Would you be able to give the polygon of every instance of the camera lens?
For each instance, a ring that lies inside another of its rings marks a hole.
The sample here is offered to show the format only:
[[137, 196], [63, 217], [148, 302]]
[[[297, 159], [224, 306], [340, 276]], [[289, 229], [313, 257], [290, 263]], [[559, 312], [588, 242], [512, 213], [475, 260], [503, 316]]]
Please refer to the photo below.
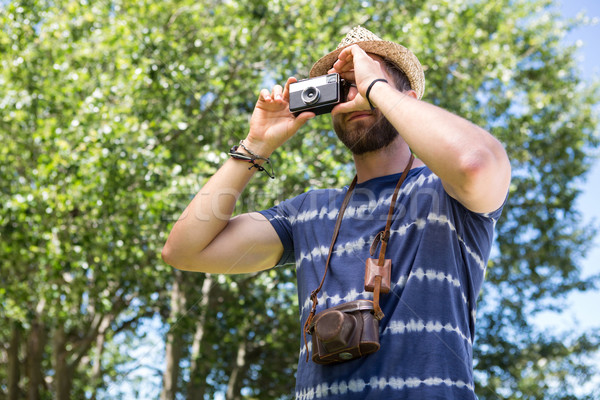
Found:
[[308, 105], [316, 103], [319, 100], [320, 94], [319, 90], [315, 87], [308, 87], [302, 92], [301, 97], [303, 102]]

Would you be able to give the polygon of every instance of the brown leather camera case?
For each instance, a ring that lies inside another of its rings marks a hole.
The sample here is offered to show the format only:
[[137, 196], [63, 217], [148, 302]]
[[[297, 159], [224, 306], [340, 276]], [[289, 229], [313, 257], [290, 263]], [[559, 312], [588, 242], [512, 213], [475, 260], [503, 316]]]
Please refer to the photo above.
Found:
[[380, 348], [379, 339], [379, 321], [373, 317], [373, 302], [369, 300], [356, 300], [351, 302], [341, 304], [327, 309], [316, 315], [309, 329], [312, 336], [312, 360], [319, 364], [328, 364], [344, 362], [375, 352]]
[[415, 156], [411, 153], [410, 159], [397, 183], [391, 201], [385, 230], [379, 233], [371, 246], [371, 255], [373, 255], [377, 245], [381, 243], [379, 259], [367, 259], [365, 275], [365, 289], [374, 293], [373, 300], [357, 300], [329, 308], [315, 315], [318, 302], [318, 294], [323, 287], [344, 213], [356, 184], [358, 178], [355, 176], [345, 196], [339, 211], [325, 266], [324, 272], [319, 286], [311, 294], [312, 307], [303, 329], [307, 363], [309, 359], [308, 343], [306, 337], [307, 333], [312, 336], [312, 360], [319, 364], [333, 364], [347, 361], [376, 352], [380, 348], [379, 339], [379, 322], [384, 316], [379, 304], [380, 293], [389, 293], [391, 289], [391, 260], [385, 258], [386, 247], [390, 236], [390, 231], [394, 208], [401, 186], [411, 168]]

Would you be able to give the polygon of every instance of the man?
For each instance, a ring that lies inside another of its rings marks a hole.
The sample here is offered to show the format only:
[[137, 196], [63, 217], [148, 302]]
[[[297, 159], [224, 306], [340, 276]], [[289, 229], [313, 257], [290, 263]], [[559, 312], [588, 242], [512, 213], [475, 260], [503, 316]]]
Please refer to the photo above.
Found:
[[[375, 300], [374, 293], [365, 290], [365, 265], [371, 244], [383, 246], [381, 231], [385, 230], [391, 202], [394, 206], [384, 259], [391, 259], [391, 292], [378, 298], [383, 315], [379, 323], [380, 351], [345, 362], [325, 366], [306, 360], [307, 349], [301, 345], [296, 387], [296, 399], [421, 399], [475, 399], [472, 366], [472, 351], [476, 305], [492, 243], [493, 229], [507, 195], [510, 178], [510, 164], [502, 145], [485, 130], [436, 106], [420, 101], [424, 87], [424, 74], [418, 59], [403, 46], [382, 40], [361, 26], [350, 31], [338, 48], [315, 63], [310, 76], [336, 72], [356, 86], [350, 88], [347, 101], [336, 106], [331, 113], [334, 128], [341, 141], [352, 151], [356, 168], [356, 186], [350, 196], [331, 255], [327, 250], [342, 203], [349, 189], [309, 191], [261, 213], [244, 214], [230, 219], [237, 198], [264, 160], [315, 115], [306, 111], [295, 117], [289, 111], [289, 85], [296, 80], [290, 77], [285, 86], [261, 91], [251, 119], [249, 133], [240, 146], [191, 202], [171, 232], [162, 254], [165, 261], [178, 268], [209, 273], [246, 273], [296, 261], [301, 323], [312, 322], [311, 306], [315, 304], [316, 315], [329, 308], [359, 299]], [[399, 179], [403, 179], [395, 203], [391, 198]], [[323, 278], [327, 256], [331, 256], [327, 277]], [[308, 352], [315, 356], [316, 349], [309, 345]], [[250, 171], [244, 157], [251, 159]], [[314, 291], [323, 281], [321, 292]]]

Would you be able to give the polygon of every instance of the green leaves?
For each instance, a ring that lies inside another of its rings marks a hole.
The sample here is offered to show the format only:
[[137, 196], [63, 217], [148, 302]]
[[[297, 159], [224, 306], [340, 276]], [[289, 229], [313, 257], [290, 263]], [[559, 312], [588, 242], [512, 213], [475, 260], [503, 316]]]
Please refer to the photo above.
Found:
[[[61, 378], [73, 382], [71, 397], [112, 397], [106, 383], [121, 373], [128, 359], [116, 349], [133, 345], [138, 321], [155, 313], [176, 326], [183, 346], [178, 392], [185, 397], [190, 354], [200, 318], [207, 318], [201, 346], [202, 367], [195, 370], [207, 397], [226, 392], [240, 347], [245, 350], [245, 367], [240, 369], [243, 394], [263, 399], [288, 396], [300, 342], [293, 268], [279, 268], [259, 275], [215, 278], [210, 302], [199, 301], [204, 275], [186, 273], [183, 293], [189, 306], [179, 320], [168, 321], [173, 274], [158, 255], [171, 225], [197, 191], [225, 160], [225, 152], [247, 134], [248, 120], [261, 88], [284, 83], [288, 76], [306, 77], [313, 62], [334, 48], [351, 26], [362, 24], [386, 40], [398, 41], [413, 50], [426, 69], [425, 101], [437, 104], [490, 130], [505, 144], [513, 165], [513, 179], [509, 201], [497, 228], [497, 250], [491, 260], [481, 301], [475, 359], [479, 398], [559, 398], [552, 384], [558, 381], [565, 396], [576, 396], [569, 375], [584, 379], [592, 373], [585, 358], [598, 348], [598, 336], [587, 332], [566, 337], [550, 332], [540, 333], [530, 320], [537, 312], [559, 308], [561, 299], [572, 291], [593, 288], [595, 279], [581, 279], [579, 264], [596, 230], [584, 224], [574, 204], [598, 143], [598, 82], [583, 84], [574, 60], [574, 50], [559, 42], [576, 21], [560, 22], [549, 0], [451, 1], [240, 1], [231, 2], [199, 1], [128, 2], [7, 2], [0, 14], [0, 292], [0, 342], [9, 344], [13, 320], [22, 325], [24, 337], [34, 337], [34, 322], [50, 337], [39, 367], [47, 376], [56, 368], [53, 355], [64, 355], [72, 367], [72, 376], [60, 377], [37, 389], [51, 398]], [[262, 209], [310, 188], [337, 187], [347, 184], [353, 174], [352, 158], [338, 142], [327, 115], [310, 121], [273, 156], [278, 179], [274, 183], [257, 174], [244, 194], [235, 213]], [[22, 366], [31, 349], [23, 339], [16, 354]], [[113, 321], [104, 332], [97, 324], [100, 320]], [[65, 327], [65, 342], [52, 339]], [[95, 379], [85, 361], [94, 359]], [[27, 391], [24, 369], [19, 388]], [[8, 358], [8, 347], [3, 346], [0, 357]]]

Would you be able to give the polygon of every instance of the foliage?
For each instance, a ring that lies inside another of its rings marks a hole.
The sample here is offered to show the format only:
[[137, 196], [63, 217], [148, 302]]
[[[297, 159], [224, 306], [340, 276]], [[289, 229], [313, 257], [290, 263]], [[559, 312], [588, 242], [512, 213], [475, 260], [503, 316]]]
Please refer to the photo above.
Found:
[[[194, 389], [190, 383], [199, 376], [207, 399], [228, 391], [228, 398], [289, 398], [300, 343], [293, 268], [279, 268], [259, 275], [210, 277], [185, 272], [180, 293], [182, 310], [171, 300], [176, 276], [158, 257], [168, 229], [192, 196], [225, 159], [224, 151], [244, 136], [259, 88], [283, 82], [289, 76], [305, 77], [312, 63], [333, 48], [349, 28], [360, 23], [386, 39], [400, 41], [416, 53], [426, 69], [427, 82], [424, 100], [443, 107], [490, 130], [505, 144], [513, 165], [513, 182], [481, 300], [475, 362], [479, 397], [485, 399], [583, 398], [575, 387], [594, 375], [588, 357], [599, 348], [598, 333], [540, 333], [531, 320], [540, 311], [559, 309], [567, 293], [593, 289], [596, 280], [581, 278], [579, 264], [595, 232], [583, 223], [574, 203], [598, 142], [598, 116], [592, 106], [600, 101], [598, 82], [583, 83], [574, 61], [574, 49], [559, 42], [574, 23], [560, 22], [549, 0], [452, 1], [448, 0], [366, 1], [169, 0], [160, 2], [119, 0], [54, 2], [30, 0], [2, 2], [0, 42], [0, 260], [0, 365], [0, 396], [37, 393], [39, 398], [111, 398], [130, 359], [117, 349], [133, 345], [141, 321], [156, 315], [182, 344], [175, 392], [184, 395]], [[274, 155], [277, 181], [257, 175], [244, 194], [236, 212], [260, 209], [307, 189], [348, 184], [352, 173], [351, 158], [334, 137], [327, 116], [314, 119]], [[196, 334], [202, 331], [200, 368], [193, 370], [192, 356]], [[206, 293], [199, 291], [206, 279], [212, 279]]]

